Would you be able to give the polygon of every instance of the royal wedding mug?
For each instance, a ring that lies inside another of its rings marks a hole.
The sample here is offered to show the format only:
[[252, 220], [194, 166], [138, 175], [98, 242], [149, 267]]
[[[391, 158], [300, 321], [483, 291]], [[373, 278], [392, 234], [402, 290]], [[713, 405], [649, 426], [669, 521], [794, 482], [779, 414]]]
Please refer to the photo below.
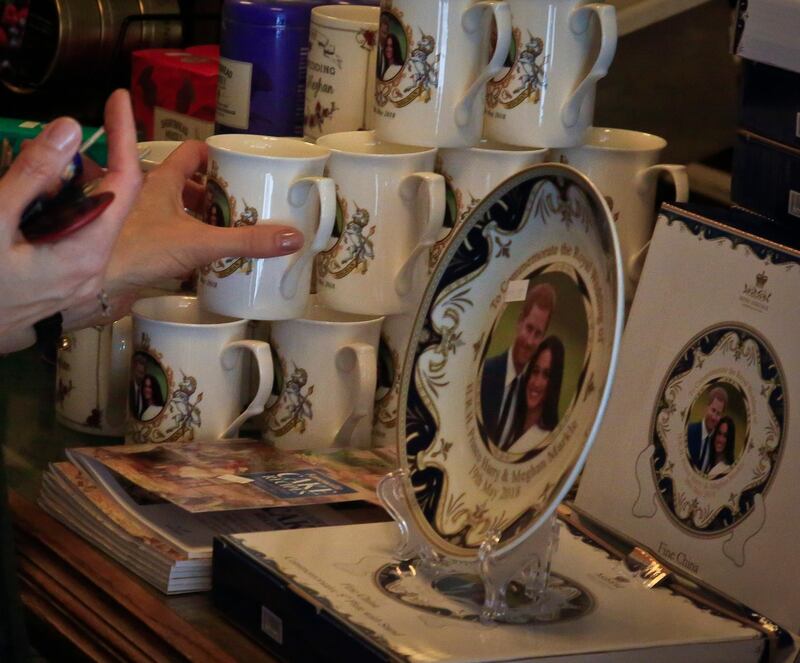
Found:
[[206, 223], [226, 227], [237, 227], [258, 224], [290, 225], [304, 233], [305, 247], [293, 255], [262, 259], [235, 257], [221, 259], [202, 269], [199, 281], [198, 296], [203, 307], [216, 313], [248, 319], [273, 320], [300, 317], [308, 304], [313, 257], [327, 245], [333, 228], [336, 210], [335, 186], [332, 180], [322, 176], [329, 153], [327, 149], [300, 140], [241, 134], [210, 136], [206, 141], [209, 147], [205, 217]]
[[56, 419], [64, 426], [86, 433], [111, 436], [124, 436], [127, 405], [128, 372], [131, 354], [131, 336], [132, 322], [130, 317], [125, 317], [112, 324], [88, 328], [63, 334], [58, 348], [56, 378]]
[[304, 135], [313, 138], [329, 133], [368, 128], [367, 118], [371, 119], [372, 98], [374, 94], [375, 41], [380, 10], [376, 7], [348, 5], [326, 5], [313, 8], [311, 12], [304, 120]]
[[373, 422], [373, 445], [394, 447], [397, 443], [400, 390], [403, 364], [415, 318], [414, 313], [405, 313], [385, 317], [382, 327], [378, 355], [378, 365]]
[[[592, 125], [596, 83], [606, 75], [615, 53], [617, 41], [616, 13], [613, 6], [602, 3], [587, 4], [584, 0], [508, 0], [512, 12], [513, 39], [504, 68], [487, 84], [485, 137], [512, 144], [545, 147], [571, 147], [582, 143], [587, 129]], [[597, 56], [592, 64], [591, 57], [596, 50]]]
[[448, 148], [439, 150], [436, 161], [436, 172], [442, 174], [446, 183], [446, 205], [444, 227], [440, 236], [430, 253], [430, 270], [432, 271], [442, 254], [448, 238], [465, 220], [481, 200], [504, 180], [532, 165], [543, 162], [548, 153], [546, 148], [528, 148], [503, 144], [483, 139], [476, 146], [469, 148]]
[[688, 201], [689, 185], [686, 168], [682, 165], [659, 164], [660, 155], [667, 144], [663, 138], [638, 131], [594, 127], [589, 130], [585, 144], [579, 147], [553, 151], [552, 160], [568, 164], [588, 176], [607, 200], [615, 220], [624, 265], [626, 298], [630, 302], [636, 289], [656, 217], [655, 202], [657, 181], [661, 173], [667, 173], [674, 183], [676, 202]]
[[[245, 339], [248, 321], [219, 315], [202, 309], [195, 297], [167, 296], [140, 300], [133, 305], [133, 343], [128, 394], [129, 406], [126, 443], [149, 443], [212, 440], [236, 437], [245, 420], [262, 412], [272, 388], [273, 364], [269, 345], [264, 342]], [[242, 413], [243, 373], [245, 369], [243, 351], [251, 352], [259, 370], [260, 383], [252, 400]]]
[[294, 450], [349, 447], [366, 448], [371, 446], [372, 415], [376, 382], [376, 360], [382, 318], [360, 316], [328, 310], [312, 305], [303, 319], [274, 322], [271, 326], [271, 344], [276, 357], [276, 380], [279, 386], [277, 399], [267, 411], [263, 436], [278, 448]]
[[[508, 2], [489, 0], [383, 0], [378, 28], [373, 115], [374, 127], [381, 139], [395, 143], [441, 147], [473, 146], [482, 135], [486, 83], [500, 71], [511, 42], [511, 20]], [[494, 48], [490, 44], [492, 17], [496, 26]]]
[[409, 311], [418, 305], [414, 293], [425, 277], [430, 249], [440, 234], [444, 217], [445, 186], [443, 177], [433, 172], [436, 149], [388, 143], [378, 140], [372, 131], [331, 134], [321, 137], [318, 143], [332, 150], [326, 171], [337, 182], [337, 201], [336, 242], [316, 258], [317, 292], [322, 304], [336, 310], [367, 315], [384, 315]]

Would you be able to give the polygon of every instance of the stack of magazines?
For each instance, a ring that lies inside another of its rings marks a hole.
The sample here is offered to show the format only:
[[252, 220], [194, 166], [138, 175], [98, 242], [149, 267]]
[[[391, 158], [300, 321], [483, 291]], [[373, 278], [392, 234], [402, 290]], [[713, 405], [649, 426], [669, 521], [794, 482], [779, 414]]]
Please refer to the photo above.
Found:
[[396, 466], [394, 450], [342, 450], [331, 454], [280, 452], [252, 439], [207, 443], [140, 445], [71, 449], [67, 451], [68, 462], [52, 463], [44, 477], [40, 500], [41, 507], [131, 571], [167, 594], [210, 590], [212, 541], [216, 535], [334, 525], [386, 519], [374, 493], [378, 480]]

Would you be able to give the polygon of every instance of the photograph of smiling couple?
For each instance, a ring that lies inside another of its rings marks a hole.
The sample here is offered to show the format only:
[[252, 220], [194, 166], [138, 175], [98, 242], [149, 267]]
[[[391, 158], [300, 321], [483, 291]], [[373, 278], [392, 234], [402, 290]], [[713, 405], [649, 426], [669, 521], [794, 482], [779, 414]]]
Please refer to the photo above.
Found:
[[546, 449], [554, 438], [552, 434], [571, 406], [580, 387], [588, 343], [588, 314], [584, 297], [575, 276], [562, 271], [550, 269], [538, 272], [526, 280], [524, 300], [507, 302], [501, 310], [489, 339], [480, 374], [481, 412], [487, 446], [492, 453], [508, 459], [507, 453], [526, 460]]

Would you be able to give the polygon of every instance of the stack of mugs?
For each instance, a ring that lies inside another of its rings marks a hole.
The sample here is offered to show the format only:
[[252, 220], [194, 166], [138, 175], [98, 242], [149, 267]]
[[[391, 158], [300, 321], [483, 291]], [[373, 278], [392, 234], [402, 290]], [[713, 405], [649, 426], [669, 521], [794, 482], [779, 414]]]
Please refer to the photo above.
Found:
[[[306, 91], [305, 140], [241, 134], [219, 135], [208, 138], [209, 153], [205, 221], [225, 227], [280, 222], [303, 230], [306, 247], [295, 255], [261, 261], [232, 257], [207, 266], [201, 273], [197, 298], [173, 297], [143, 300], [134, 306], [127, 440], [140, 443], [235, 436], [244, 419], [267, 408], [258, 422], [263, 438], [281, 448], [365, 447], [396, 443], [400, 372], [416, 310], [430, 275], [437, 269], [448, 237], [488, 193], [510, 176], [547, 158], [569, 164], [592, 178], [613, 209], [625, 254], [627, 286], [634, 285], [651, 228], [657, 172], [665, 170], [674, 177], [679, 201], [688, 194], [684, 169], [656, 164], [665, 141], [639, 132], [592, 128], [595, 83], [606, 74], [616, 49], [616, 20], [613, 6], [568, 0], [383, 0], [380, 8], [340, 5], [316, 7], [312, 10]], [[255, 377], [251, 389], [243, 349], [252, 353]]]

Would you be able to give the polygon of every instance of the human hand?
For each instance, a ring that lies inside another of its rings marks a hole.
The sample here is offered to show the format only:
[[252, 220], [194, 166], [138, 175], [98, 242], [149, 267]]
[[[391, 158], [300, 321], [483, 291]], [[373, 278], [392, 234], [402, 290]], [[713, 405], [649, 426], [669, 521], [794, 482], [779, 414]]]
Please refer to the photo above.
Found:
[[30, 202], [38, 196], [59, 187], [62, 173], [77, 151], [81, 137], [80, 126], [72, 119], [60, 118], [52, 122], [26, 146], [0, 181], [0, 253], [3, 257], [4, 275], [0, 282], [0, 353], [31, 345], [34, 339], [32, 324], [68, 307], [85, 307], [89, 304], [99, 308], [97, 297], [102, 287], [106, 266], [123, 221], [134, 203], [141, 181], [136, 145], [135, 129], [128, 93], [118, 89], [108, 100], [105, 111], [105, 123], [109, 146], [108, 168], [95, 192], [110, 191], [116, 195], [111, 205], [92, 223], [69, 236], [52, 243], [32, 244], [26, 241], [19, 229], [21, 215]]
[[[122, 229], [112, 253], [103, 287], [113, 308], [112, 317], [120, 317], [126, 313], [140, 289], [168, 278], [183, 278], [197, 268], [224, 257], [266, 258], [293, 253], [303, 247], [304, 238], [301, 232], [289, 226], [277, 225], [259, 225], [234, 228], [220, 228], [203, 223], [186, 212], [186, 208], [197, 209], [205, 190], [190, 178], [197, 172], [205, 170], [207, 149], [203, 142], [187, 141], [170, 155], [160, 166], [147, 174], [139, 196]], [[68, 329], [104, 323], [97, 306], [85, 305], [64, 311], [64, 326]]]

